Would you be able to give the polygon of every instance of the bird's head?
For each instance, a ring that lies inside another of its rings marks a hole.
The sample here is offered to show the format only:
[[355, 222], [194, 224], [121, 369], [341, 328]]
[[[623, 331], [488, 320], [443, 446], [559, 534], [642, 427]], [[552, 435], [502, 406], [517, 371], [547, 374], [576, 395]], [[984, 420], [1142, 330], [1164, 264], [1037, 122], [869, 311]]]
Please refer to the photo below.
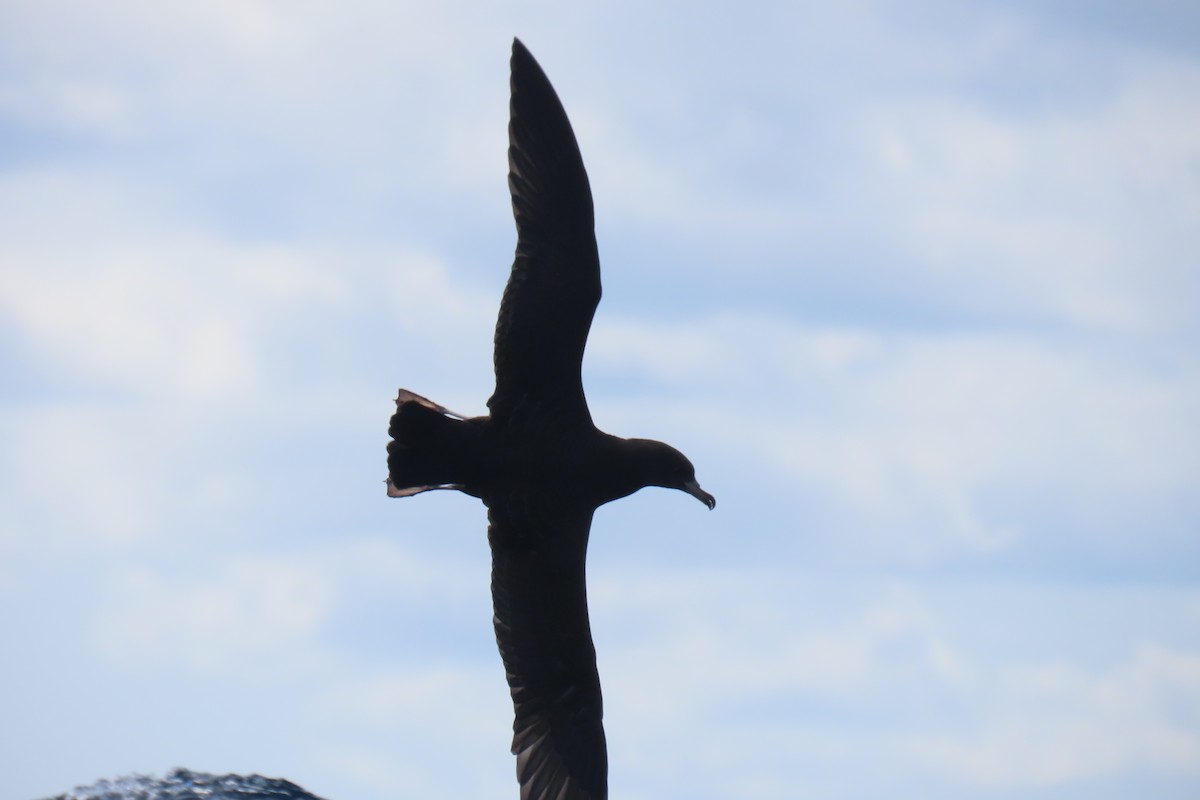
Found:
[[644, 486], [656, 486], [681, 490], [701, 501], [711, 510], [715, 507], [715, 498], [700, 487], [696, 479], [694, 466], [681, 452], [662, 442], [644, 439], [628, 439], [635, 449], [640, 473]]

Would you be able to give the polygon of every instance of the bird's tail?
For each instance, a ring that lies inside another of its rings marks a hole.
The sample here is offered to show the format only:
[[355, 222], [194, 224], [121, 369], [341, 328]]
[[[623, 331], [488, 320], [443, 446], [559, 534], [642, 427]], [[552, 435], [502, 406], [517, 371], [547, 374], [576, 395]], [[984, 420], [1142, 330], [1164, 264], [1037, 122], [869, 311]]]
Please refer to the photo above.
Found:
[[392, 440], [388, 445], [388, 465], [387, 494], [391, 497], [403, 497], [434, 489], [465, 489], [478, 438], [478, 428], [463, 417], [417, 394], [401, 389], [396, 400], [397, 409], [390, 422], [389, 431]]

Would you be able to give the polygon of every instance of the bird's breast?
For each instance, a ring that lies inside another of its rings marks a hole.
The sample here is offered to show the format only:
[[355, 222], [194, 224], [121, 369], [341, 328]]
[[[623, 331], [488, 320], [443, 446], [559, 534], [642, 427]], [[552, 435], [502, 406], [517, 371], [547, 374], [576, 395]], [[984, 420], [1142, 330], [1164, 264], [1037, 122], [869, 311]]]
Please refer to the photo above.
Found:
[[593, 508], [601, 502], [599, 488], [607, 482], [603, 454], [598, 432], [544, 429], [538, 430], [496, 430], [486, 439], [484, 459], [485, 473], [481, 495], [491, 508], [494, 503], [509, 503], [575, 506], [589, 505]]

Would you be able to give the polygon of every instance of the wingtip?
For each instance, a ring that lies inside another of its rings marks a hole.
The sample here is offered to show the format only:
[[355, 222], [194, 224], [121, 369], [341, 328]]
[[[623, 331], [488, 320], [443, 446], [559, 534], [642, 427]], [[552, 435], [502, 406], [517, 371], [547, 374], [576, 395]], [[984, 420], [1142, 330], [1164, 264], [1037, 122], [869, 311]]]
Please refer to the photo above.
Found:
[[531, 73], [541, 73], [541, 80], [549, 86], [549, 81], [537, 60], [525, 44], [518, 38], [514, 37], [510, 62], [510, 70], [514, 77], [519, 73], [527, 75]]

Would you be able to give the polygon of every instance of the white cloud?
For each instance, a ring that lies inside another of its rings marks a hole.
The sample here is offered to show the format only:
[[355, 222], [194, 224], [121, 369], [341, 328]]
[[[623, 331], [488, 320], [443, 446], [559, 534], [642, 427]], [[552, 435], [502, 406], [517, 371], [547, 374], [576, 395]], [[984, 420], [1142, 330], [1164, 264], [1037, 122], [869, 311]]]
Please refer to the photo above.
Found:
[[[253, 395], [261, 390], [263, 365], [258, 330], [280, 299], [304, 291], [328, 299], [330, 278], [317, 278], [308, 256], [263, 248], [238, 248], [201, 236], [162, 230], [161, 220], [137, 219], [153, 210], [131, 206], [119, 190], [61, 176], [43, 175], [8, 178], [0, 187], [0, 206], [16, 212], [6, 220], [6, 243], [0, 249], [6, 268], [0, 278], [0, 308], [38, 358], [54, 372], [135, 391], [142, 396], [174, 394], [202, 399]], [[281, 271], [281, 261], [286, 261], [294, 281], [282, 292], [271, 276]], [[65, 237], [43, 230], [48, 221], [37, 209], [55, 208], [56, 229], [71, 232]]]
[[969, 308], [1045, 315], [1087, 328], [1153, 333], [1191, 325], [1195, 310], [1194, 273], [1183, 266], [1198, 244], [1195, 225], [1199, 184], [1190, 166], [1200, 155], [1200, 114], [1187, 100], [1200, 88], [1200, 69], [1187, 62], [1124, 57], [1114, 83], [1089, 104], [1070, 102], [1031, 109], [1014, 109], [948, 94], [893, 98], [866, 105], [860, 127], [867, 152], [882, 168], [873, 181], [855, 181], [871, 202], [885, 197], [888, 215], [877, 227], [900, 236], [897, 243], [928, 271], [929, 290]]
[[[837, 592], [824, 581], [800, 581], [769, 572], [752, 575], [703, 572], [682, 577], [626, 575], [593, 581], [589, 589], [594, 618], [602, 620], [604, 641], [601, 660], [614, 685], [607, 702], [615, 715], [636, 718], [638, 727], [660, 725], [674, 729], [729, 714], [731, 710], [761, 702], [785, 704], [816, 696], [853, 706], [898, 684], [931, 679], [954, 685], [969, 679], [952, 646], [942, 637], [930, 612], [906, 590], [892, 590], [851, 611], [822, 597]], [[642, 736], [667, 735], [666, 730], [650, 730]]]
[[0, 111], [35, 128], [64, 130], [76, 134], [89, 134], [114, 141], [127, 141], [135, 136], [137, 127], [136, 116], [129, 93], [121, 86], [93, 80], [66, 79], [56, 83], [16, 86], [0, 86]]
[[1009, 544], [1034, 518], [991, 519], [977, 504], [981, 494], [997, 486], [1036, 496], [1041, 486], [1054, 485], [1061, 506], [1087, 527], [1098, 522], [1085, 511], [1105, 496], [1115, 505], [1152, 506], [1165, 494], [1183, 490], [1199, 465], [1181, 443], [1196, 433], [1200, 420], [1195, 376], [1186, 374], [1165, 379], [1074, 346], [1048, 346], [1046, 342], [1002, 335], [906, 337], [886, 348], [889, 356], [851, 379], [808, 388], [834, 395], [837, 412], [811, 414], [757, 437], [782, 465], [831, 490], [880, 524], [926, 519], [935, 550], [954, 541], [985, 550]]
[[8, 411], [2, 426], [5, 447], [0, 452], [0, 467], [6, 477], [0, 497], [6, 523], [0, 527], [0, 546], [13, 551], [48, 553], [90, 552], [97, 547], [126, 545], [153, 533], [173, 499], [188, 495], [187, 487], [172, 488], [169, 473], [171, 452], [166, 426], [149, 422], [139, 410], [67, 403]]
[[97, 616], [95, 633], [98, 645], [109, 658], [129, 667], [147, 669], [179, 665], [202, 672], [227, 671], [241, 667], [261, 668], [265, 658], [277, 668], [289, 663], [292, 670], [312, 648], [310, 640], [328, 616], [332, 589], [326, 576], [314, 568], [273, 560], [244, 558], [229, 563], [221, 574], [198, 581], [169, 581], [147, 570], [125, 572], [102, 603]]
[[425, 352], [440, 354], [475, 351], [484, 355], [481, 374], [489, 372], [491, 332], [498, 298], [461, 283], [440, 258], [399, 246], [368, 246], [234, 241], [160, 207], [161, 199], [100, 175], [74, 175], [49, 171], [10, 175], [0, 181], [4, 242], [0, 247], [0, 309], [34, 362], [50, 375], [87, 385], [122, 389], [141, 399], [169, 397], [189, 403], [250, 405], [281, 389], [278, 363], [296, 359], [300, 348], [312, 348], [305, 362], [340, 361], [348, 342], [374, 314], [384, 315], [397, 344], [374, 343], [380, 353], [408, 349], [415, 361]]
[[428, 730], [437, 730], [443, 736], [482, 738], [508, 727], [503, 721], [511, 710], [511, 702], [505, 697], [503, 675], [498, 662], [470, 668], [451, 664], [393, 673], [342, 685], [321, 701], [332, 713], [353, 718], [370, 725], [413, 725]]
[[[359, 535], [350, 540], [327, 544], [327, 550], [312, 557], [339, 587], [342, 597], [360, 591], [372, 596], [387, 595], [395, 613], [405, 613], [410, 604], [416, 604], [415, 614], [447, 613], [452, 609], [467, 606], [472, 617], [477, 607], [483, 614], [489, 603], [486, 551], [481, 541], [477, 559], [464, 561], [438, 555], [420, 547], [421, 539], [432, 534], [424, 528], [427, 522], [414, 524], [411, 517], [401, 513], [393, 507], [400, 526], [396, 535]], [[484, 529], [484, 514], [480, 511], [478, 529], [480, 540]]]
[[1065, 665], [1005, 668], [989, 678], [984, 714], [976, 732], [965, 735], [920, 738], [909, 745], [913, 756], [942, 771], [988, 787], [1042, 787], [1139, 771], [1200, 774], [1200, 655], [1173, 652], [1159, 646], [1143, 645], [1129, 662], [1101, 675]]
[[834, 536], [849, 548], [923, 563], [957, 553], [987, 554], [1015, 546], [1032, 529], [1045, 536], [1036, 508], [999, 509], [987, 501], [993, 491], [1032, 498], [1054, 485], [1057, 509], [1094, 536], [1145, 538], [1104, 520], [1115, 512], [1122, 520], [1187, 490], [1200, 465], [1191, 442], [1200, 434], [1200, 372], [1185, 365], [1155, 368], [1087, 339], [987, 331], [912, 333], [814, 326], [781, 318], [726, 316], [678, 323], [601, 322], [589, 356], [592, 369], [608, 376], [632, 374], [651, 383], [654, 400], [637, 399], [637, 420], [621, 419], [619, 427], [644, 427], [659, 418], [682, 421], [725, 450], [753, 452], [790, 476], [831, 510]]
[[[872, 796], [884, 780], [903, 780], [915, 791], [932, 784], [973, 791], [982, 787], [1018, 796], [1021, 790], [1150, 775], [1192, 779], [1200, 774], [1200, 656], [1197, 651], [1151, 643], [1129, 645], [1120, 633], [1089, 624], [1119, 609], [1136, 619], [1156, 606], [1195, 605], [1190, 590], [1090, 590], [1081, 596], [1061, 587], [1043, 596], [1061, 605], [1052, 609], [1012, 609], [1001, 600], [1021, 587], [942, 588], [937, 602], [918, 585], [796, 576], [785, 570], [750, 572], [712, 571], [592, 576], [591, 601], [614, 763], [631, 788], [645, 793], [691, 780], [706, 791], [756, 797], [740, 783], [747, 773], [762, 773], [767, 798], [773, 781], [803, 773], [805, 785], [819, 797], [823, 783], [854, 796]], [[1082, 654], [1104, 642], [1115, 647], [1105, 665]], [[879, 773], [854, 774], [865, 759], [877, 766]], [[686, 747], [672, 747], [681, 731], [689, 731]], [[1041, 641], [1044, 651], [1034, 656], [1029, 645]], [[1175, 612], [1178, 622], [1195, 615]]]
[[491, 335], [499, 303], [499, 298], [455, 278], [443, 261], [430, 255], [414, 255], [390, 271], [387, 284], [395, 313], [395, 323], [398, 329], [413, 335], [425, 334], [421, 347], [450, 349], [431, 332], [442, 334], [453, 332], [455, 345], [461, 341], [474, 343], [474, 349], [490, 351]]

